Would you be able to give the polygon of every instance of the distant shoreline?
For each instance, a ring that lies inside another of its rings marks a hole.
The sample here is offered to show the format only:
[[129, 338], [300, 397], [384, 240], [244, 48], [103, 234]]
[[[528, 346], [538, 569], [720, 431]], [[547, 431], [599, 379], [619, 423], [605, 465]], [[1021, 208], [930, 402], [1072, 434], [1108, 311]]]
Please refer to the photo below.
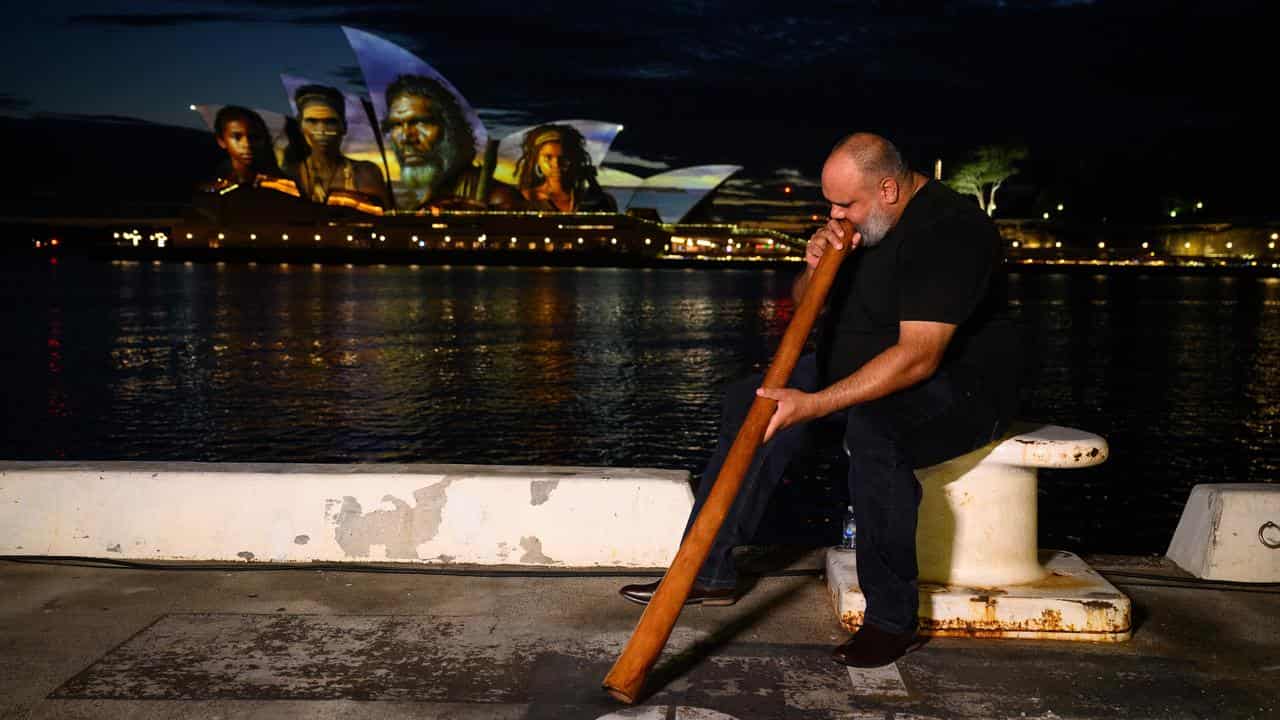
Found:
[[[803, 263], [797, 260], [765, 259], [672, 258], [622, 254], [611, 252], [549, 253], [517, 251], [435, 250], [423, 251], [346, 249], [340, 248], [231, 248], [209, 249], [184, 247], [166, 248], [95, 246], [72, 248], [8, 248], [0, 253], [11, 263], [43, 264], [52, 259], [56, 261], [228, 264], [321, 266], [522, 267], [652, 269], [713, 269], [799, 271]], [[1087, 260], [1032, 262], [1010, 258], [1003, 267], [1008, 274], [1062, 274], [1182, 276], [1215, 276], [1271, 278], [1280, 277], [1280, 269], [1268, 265], [1221, 264], [1204, 261], [1200, 264], [1181, 264], [1167, 260], [1161, 264], [1144, 264]]]

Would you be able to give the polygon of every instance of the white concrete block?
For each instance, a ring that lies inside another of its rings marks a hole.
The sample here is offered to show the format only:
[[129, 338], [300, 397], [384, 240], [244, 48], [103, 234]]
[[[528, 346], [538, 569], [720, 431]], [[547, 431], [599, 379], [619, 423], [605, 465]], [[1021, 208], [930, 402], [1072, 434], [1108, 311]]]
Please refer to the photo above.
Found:
[[299, 561], [396, 561], [572, 567], [666, 567], [674, 556], [693, 502], [688, 472], [650, 469], [452, 465], [347, 465], [171, 463], [10, 463], [0, 463], [0, 554], [78, 555], [130, 559]]
[[1204, 579], [1246, 582], [1280, 582], [1280, 485], [1257, 483], [1241, 484], [1201, 484], [1194, 487], [1185, 506], [1167, 552], [1167, 557], [1191, 574]]

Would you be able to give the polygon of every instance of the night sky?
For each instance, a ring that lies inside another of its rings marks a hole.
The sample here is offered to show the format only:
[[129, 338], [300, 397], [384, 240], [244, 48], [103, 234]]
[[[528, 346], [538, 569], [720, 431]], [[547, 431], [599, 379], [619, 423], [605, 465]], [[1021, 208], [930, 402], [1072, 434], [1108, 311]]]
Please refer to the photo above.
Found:
[[818, 199], [814, 182], [831, 143], [853, 129], [877, 130], [898, 141], [912, 162], [926, 171], [937, 156], [951, 164], [982, 143], [1020, 142], [1032, 152], [1001, 207], [1029, 216], [1045, 203], [1066, 202], [1100, 216], [1159, 217], [1160, 204], [1194, 196], [1221, 213], [1272, 216], [1268, 196], [1272, 170], [1280, 156], [1263, 96], [1274, 91], [1273, 24], [1263, 20], [1263, 3], [1033, 0], [1021, 2], [677, 2], [673, 3], [349, 2], [263, 2], [199, 3], [62, 2], [31, 6], [0, 33], [10, 60], [0, 70], [0, 113], [34, 121], [113, 116], [200, 129], [190, 103], [234, 103], [288, 112], [278, 77], [284, 71], [359, 90], [360, 75], [339, 26], [359, 27], [407, 47], [448, 77], [480, 112], [491, 131], [564, 118], [604, 119], [626, 125], [608, 161], [642, 175], [690, 164], [733, 163], [746, 168], [722, 193], [770, 199], [787, 183], [797, 187], [796, 197]]

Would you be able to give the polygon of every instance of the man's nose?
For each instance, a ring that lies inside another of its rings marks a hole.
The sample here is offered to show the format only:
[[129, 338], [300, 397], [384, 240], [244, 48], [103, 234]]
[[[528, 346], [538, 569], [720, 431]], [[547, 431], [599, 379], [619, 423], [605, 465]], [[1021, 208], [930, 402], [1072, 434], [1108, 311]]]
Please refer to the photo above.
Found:
[[841, 219], [845, 217], [845, 212], [844, 208], [833, 204], [831, 207], [829, 215], [831, 219]]

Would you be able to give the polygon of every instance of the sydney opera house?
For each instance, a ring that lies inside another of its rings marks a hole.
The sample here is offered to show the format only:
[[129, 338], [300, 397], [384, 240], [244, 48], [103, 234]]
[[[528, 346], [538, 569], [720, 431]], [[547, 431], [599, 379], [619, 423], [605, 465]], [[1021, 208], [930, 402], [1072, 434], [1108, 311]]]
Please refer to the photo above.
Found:
[[502, 254], [525, 259], [568, 253], [580, 258], [796, 258], [799, 254], [794, 238], [772, 230], [721, 224], [689, 224], [686, 217], [740, 167], [728, 164], [685, 167], [642, 178], [610, 164], [609, 148], [623, 127], [616, 123], [579, 119], [550, 120], [493, 137], [465, 97], [435, 69], [405, 49], [367, 32], [343, 28], [363, 75], [368, 95], [361, 97], [292, 74], [281, 77], [292, 115], [235, 105], [195, 105], [225, 156], [195, 200], [193, 212], [169, 233], [121, 240], [211, 253], [266, 251], [308, 252]]

